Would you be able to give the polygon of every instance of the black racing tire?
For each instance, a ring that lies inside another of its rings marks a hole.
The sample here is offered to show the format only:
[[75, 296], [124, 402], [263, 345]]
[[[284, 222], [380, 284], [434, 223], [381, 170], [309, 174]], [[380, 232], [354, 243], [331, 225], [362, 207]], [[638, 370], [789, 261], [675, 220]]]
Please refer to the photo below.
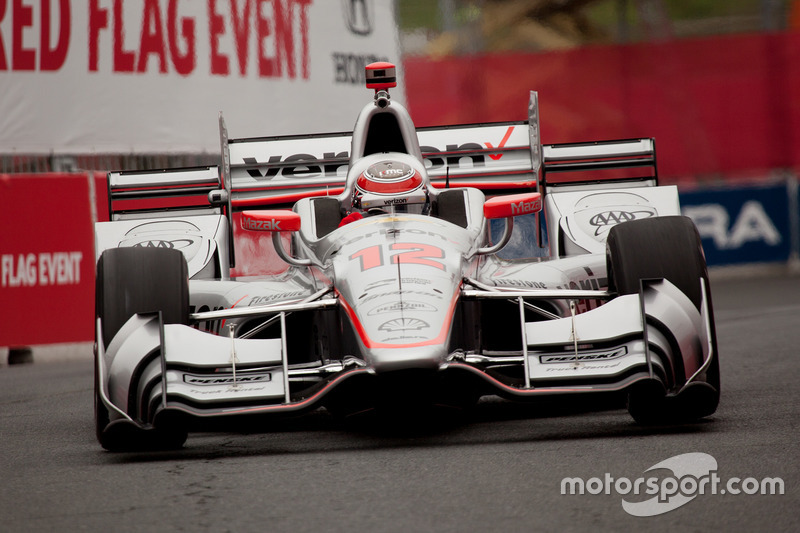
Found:
[[[165, 324], [189, 324], [189, 312], [188, 267], [182, 253], [176, 250], [154, 248], [124, 247], [105, 250], [97, 263], [96, 288], [96, 317], [101, 318], [101, 338], [96, 339], [96, 343], [107, 347], [118, 331], [134, 314], [161, 311]], [[127, 451], [133, 449], [165, 449], [180, 448], [186, 440], [187, 432], [181, 429], [137, 431], [133, 428], [121, 431], [108, 431], [110, 416], [100, 396], [100, 376], [95, 359], [95, 412], [96, 434], [101, 445], [111, 451]]]
[[188, 268], [182, 253], [176, 250], [161, 248], [124, 247], [105, 250], [97, 263], [96, 292], [96, 316], [102, 319], [102, 340], [107, 348], [113, 337], [132, 315], [138, 313], [162, 311], [164, 323], [171, 324], [188, 324], [189, 312]]
[[[641, 279], [666, 278], [685, 294], [699, 310], [702, 302], [702, 295], [699, 279], [703, 277], [708, 287], [708, 273], [700, 237], [694, 224], [687, 216], [667, 216], [626, 222], [612, 227], [607, 240], [607, 265], [609, 290], [622, 295], [639, 293]], [[706, 295], [711, 328], [711, 344], [714, 355], [705, 374], [705, 384], [687, 389], [684, 394], [676, 397], [665, 397], [663, 387], [645, 385], [633, 388], [628, 396], [628, 410], [636, 421], [642, 423], [659, 423], [669, 421], [685, 421], [697, 419], [714, 413], [717, 407], [721, 390], [720, 384], [719, 358], [710, 291]]]

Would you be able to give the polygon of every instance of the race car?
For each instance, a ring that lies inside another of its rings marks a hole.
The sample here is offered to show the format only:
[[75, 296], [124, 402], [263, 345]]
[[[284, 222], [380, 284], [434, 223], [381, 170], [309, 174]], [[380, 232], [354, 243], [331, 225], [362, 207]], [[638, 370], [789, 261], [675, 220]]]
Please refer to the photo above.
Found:
[[466, 409], [487, 394], [520, 401], [611, 395], [627, 397], [627, 409], [638, 423], [681, 423], [714, 414], [720, 395], [719, 362], [708, 276], [700, 239], [691, 220], [681, 216], [677, 188], [658, 185], [654, 139], [545, 145], [540, 144], [538, 95], [531, 91], [526, 121], [416, 128], [407, 110], [388, 94], [396, 84], [395, 66], [385, 62], [366, 66], [366, 86], [375, 93], [359, 114], [352, 132], [230, 140], [220, 114], [221, 164], [215, 167], [108, 173], [109, 221], [96, 224], [95, 418], [98, 441], [108, 451], [183, 447], [189, 433], [214, 420], [268, 419], [324, 408], [341, 417], [364, 411], [446, 405]]

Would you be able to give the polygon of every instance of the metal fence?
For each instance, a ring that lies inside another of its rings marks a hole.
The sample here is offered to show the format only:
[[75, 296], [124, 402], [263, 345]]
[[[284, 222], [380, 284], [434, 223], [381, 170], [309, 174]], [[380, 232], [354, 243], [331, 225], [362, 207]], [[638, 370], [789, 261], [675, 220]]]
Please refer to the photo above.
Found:
[[176, 154], [73, 154], [69, 155], [61, 154], [0, 154], [0, 174], [93, 171], [103, 171], [145, 170], [212, 165], [218, 164], [220, 160], [220, 155], [216, 153], [180, 153]]

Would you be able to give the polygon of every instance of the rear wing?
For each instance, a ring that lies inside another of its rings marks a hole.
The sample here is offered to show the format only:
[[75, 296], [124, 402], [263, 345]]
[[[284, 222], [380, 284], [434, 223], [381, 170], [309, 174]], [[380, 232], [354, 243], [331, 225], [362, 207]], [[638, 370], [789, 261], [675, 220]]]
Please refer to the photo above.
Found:
[[[239, 139], [232, 139], [223, 144], [223, 159], [229, 159], [233, 208], [243, 208], [256, 205], [290, 203], [309, 196], [338, 195], [344, 190], [351, 148], [352, 132]], [[432, 185], [437, 188], [454, 187], [475, 187], [483, 190], [536, 188], [541, 164], [541, 146], [539, 138], [538, 101], [536, 93], [532, 91], [529, 108], [529, 120], [525, 121], [417, 128], [417, 134], [422, 154]]]
[[[655, 144], [653, 139], [641, 139], [542, 146], [540, 137], [538, 99], [537, 93], [532, 91], [530, 95], [527, 121], [505, 122], [417, 128], [417, 134], [422, 154], [432, 185], [437, 188], [454, 187], [474, 187], [485, 191], [542, 188], [547, 185], [639, 180], [644, 185], [657, 185]], [[349, 131], [337, 133], [270, 137], [225, 140], [222, 144], [223, 159], [229, 161], [233, 209], [272, 204], [290, 204], [307, 196], [332, 196], [340, 194], [344, 189], [350, 154], [352, 135]]]
[[543, 146], [543, 169], [541, 182], [543, 186], [554, 186], [625, 181], [641, 181], [645, 185], [654, 186], [658, 184], [655, 141], [651, 138], [550, 145]]
[[109, 172], [107, 176], [109, 219], [113, 221], [164, 216], [176, 216], [176, 212], [192, 214], [221, 214], [221, 207], [211, 204], [208, 194], [221, 189], [220, 175], [217, 166], [144, 171]]

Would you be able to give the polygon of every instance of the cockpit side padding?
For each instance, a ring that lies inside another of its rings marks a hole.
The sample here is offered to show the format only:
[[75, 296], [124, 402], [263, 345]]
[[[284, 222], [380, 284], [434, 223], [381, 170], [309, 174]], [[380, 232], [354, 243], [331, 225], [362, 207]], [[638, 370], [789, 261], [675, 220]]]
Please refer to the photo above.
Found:
[[435, 215], [439, 218], [464, 228], [468, 226], [467, 212], [465, 195], [463, 190], [455, 189], [450, 190], [439, 191], [435, 205]]
[[320, 197], [312, 199], [315, 224], [315, 233], [317, 238], [321, 238], [328, 234], [337, 228], [342, 218], [341, 207], [338, 199], [334, 197]]

